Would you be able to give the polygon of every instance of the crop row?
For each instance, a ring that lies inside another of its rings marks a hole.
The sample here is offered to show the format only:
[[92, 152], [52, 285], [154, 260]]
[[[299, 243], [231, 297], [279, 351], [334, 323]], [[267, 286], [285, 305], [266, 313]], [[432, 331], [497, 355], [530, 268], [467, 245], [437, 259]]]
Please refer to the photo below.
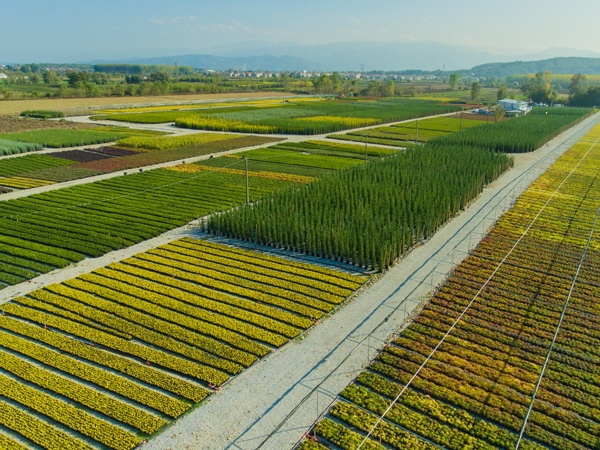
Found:
[[0, 176], [5, 177], [24, 174], [25, 173], [45, 168], [61, 166], [67, 166], [72, 164], [72, 162], [61, 158], [56, 158], [49, 155], [32, 154], [17, 158], [4, 159], [0, 160]]
[[51, 448], [69, 450], [93, 450], [94, 447], [87, 444], [83, 441], [52, 425], [30, 413], [25, 412], [0, 398], [0, 424], [11, 430], [20, 434], [31, 441], [45, 448]]
[[28, 382], [59, 395], [63, 396], [120, 422], [131, 426], [147, 434], [152, 434], [165, 425], [166, 421], [117, 399], [103, 394], [96, 390], [44, 369], [39, 368], [34, 365], [8, 353], [0, 351], [0, 368]]
[[[165, 351], [129, 341], [93, 328], [87, 327], [45, 312], [23, 307], [13, 303], [3, 305], [5, 312], [15, 316], [40, 325], [49, 327], [115, 351], [122, 354], [129, 355], [139, 361], [145, 361], [173, 371], [179, 373], [190, 376], [195, 379], [218, 386], [228, 380], [229, 376], [218, 370], [197, 363], [170, 353], [171, 349], [184, 353], [191, 353], [199, 359], [206, 359], [212, 362], [221, 361], [189, 346], [177, 343], [165, 335], [144, 330], [146, 339]], [[242, 368], [232, 364], [238, 372]]]
[[432, 140], [439, 143], [459, 145], [473, 145], [509, 153], [518, 153], [534, 151], [565, 130], [592, 113], [591, 109], [579, 108], [557, 109], [537, 108], [529, 114], [523, 117], [519, 117], [489, 125], [472, 128]]
[[416, 243], [433, 235], [438, 228], [455, 214], [482, 190], [485, 185], [511, 166], [511, 160], [504, 155], [470, 147], [428, 146], [424, 148], [409, 150], [386, 159], [335, 173], [300, 189], [289, 189], [273, 194], [269, 200], [249, 207], [243, 207], [213, 215], [207, 221], [204, 227], [211, 234], [243, 239], [265, 245], [283, 248], [381, 270], [389, 266]]
[[223, 256], [226, 255], [230, 257], [233, 255], [236, 260], [250, 262], [255, 265], [287, 272], [300, 275], [304, 277], [321, 280], [330, 284], [354, 290], [361, 286], [366, 281], [367, 277], [363, 275], [357, 275], [338, 270], [294, 260], [281, 258], [262, 253], [260, 258], [256, 258], [254, 252], [237, 247], [225, 246], [206, 240], [199, 241], [189, 238], [185, 238], [170, 244], [175, 245], [181, 245], [187, 248], [200, 248], [205, 252]]
[[[297, 335], [297, 328], [307, 328], [313, 324], [312, 320], [293, 314], [282, 309], [241, 297], [228, 294], [177, 278], [169, 272], [162, 272], [158, 266], [148, 269], [120, 264], [113, 264], [95, 272], [99, 275], [117, 280], [139, 287], [161, 293], [167, 293], [175, 298], [188, 302], [195, 306], [222, 314], [248, 321], [290, 337]], [[265, 320], [260, 320], [261, 316]]]
[[35, 179], [26, 177], [18, 176], [13, 176], [5, 178], [0, 178], [0, 184], [3, 186], [19, 189], [27, 189], [49, 185], [54, 184], [51, 181]]
[[[352, 404], [380, 415], [429, 356], [428, 362], [384, 419], [447, 448], [513, 448], [560, 320], [560, 328], [528, 419], [521, 448], [596, 449], [600, 433], [600, 378], [599, 361], [600, 331], [596, 318], [598, 291], [597, 277], [600, 260], [595, 245], [597, 234], [593, 234], [592, 246], [585, 256], [583, 270], [577, 271], [596, 217], [600, 183], [596, 178], [600, 147], [592, 142], [597, 129], [568, 151], [521, 197], [490, 234], [454, 272], [415, 321], [377, 357], [376, 361], [341, 395]], [[518, 238], [518, 245], [509, 258], [503, 259]], [[341, 418], [349, 426], [357, 426], [348, 418]], [[562, 311], [570, 294], [570, 302], [563, 316]], [[460, 321], [446, 334], [460, 316]]]
[[[87, 256], [99, 256], [109, 251], [129, 246], [186, 223], [193, 219], [216, 210], [231, 207], [245, 198], [245, 181], [243, 176], [210, 173], [197, 175], [158, 169], [154, 171], [87, 184], [3, 202], [0, 225], [4, 231], [0, 241], [0, 245], [10, 244], [0, 251], [14, 257], [42, 263], [52, 268], [61, 267], [80, 260]], [[290, 182], [268, 179], [256, 179], [251, 183], [250, 196], [255, 199], [272, 190], [278, 189]]]
[[0, 374], [0, 389], [3, 396], [22, 405], [48, 417], [65, 426], [95, 440], [112, 449], [119, 450], [128, 450], [134, 448], [140, 440], [135, 435], [107, 421], [101, 419], [53, 396], [28, 386], [13, 379]]
[[[302, 293], [318, 298], [324, 293], [329, 293], [344, 298], [350, 294], [353, 289], [349, 288], [343, 288], [329, 284], [311, 277], [307, 278], [303, 276], [280, 270], [279, 266], [273, 267], [258, 267], [256, 263], [260, 263], [261, 258], [251, 257], [247, 263], [239, 258], [233, 258], [224, 251], [217, 253], [212, 253], [207, 251], [207, 247], [200, 244], [196, 250], [190, 246], [180, 241], [163, 246], [162, 249], [167, 250], [176, 257], [182, 257], [187, 256], [187, 261], [202, 261], [201, 264], [213, 268], [221, 267], [221, 270], [228, 272], [229, 268], [234, 269], [240, 269], [251, 276], [260, 275], [264, 275], [291, 283], [295, 286], [290, 286], [291, 290], [297, 290]], [[338, 299], [333, 298], [331, 303], [338, 303]]]
[[[244, 170], [221, 167], [213, 167], [204, 165], [200, 164], [188, 164], [169, 167], [168, 170], [178, 171], [188, 173], [195, 173], [204, 171], [219, 172], [237, 175], [246, 175]], [[257, 171], [253, 170], [248, 172], [249, 177], [257, 178], [276, 179], [274, 180], [288, 181], [298, 183], [309, 183], [313, 181], [313, 177], [280, 173], [275, 172]]]
[[[231, 276], [265, 285], [270, 290], [264, 291], [276, 295], [283, 296], [286, 290], [289, 299], [303, 303], [303, 297], [309, 297], [332, 304], [338, 304], [346, 298], [350, 293], [349, 291], [339, 293], [329, 289], [319, 289], [315, 286], [304, 284], [298, 279], [291, 277], [277, 277], [278, 272], [266, 270], [254, 271], [251, 265], [234, 264], [228, 265], [223, 259], [207, 256], [201, 253], [185, 252], [176, 252], [168, 245], [160, 249], [149, 250], [146, 254], [158, 257], [162, 261], [176, 261], [181, 264], [179, 268], [185, 270], [194, 269], [194, 266], [203, 268], [206, 275], [223, 281], [231, 280]], [[274, 277], [279, 279], [274, 283]]]
[[0, 138], [0, 155], [8, 155], [20, 153], [23, 153], [41, 150], [43, 147], [41, 144], [25, 142], [22, 142]]
[[[77, 360], [66, 356], [60, 358], [56, 352], [45, 353], [32, 342], [30, 348], [24, 340], [15, 341], [18, 345], [10, 348], [23, 353], [28, 347], [33, 350], [25, 354], [29, 357], [85, 380], [92, 382], [142, 404], [146, 405], [171, 417], [177, 417], [188, 409], [187, 404], [173, 399], [154, 390], [148, 390], [143, 387], [144, 383], [193, 401], [199, 402], [208, 396], [208, 391], [193, 383], [180, 378], [176, 378], [154, 368], [118, 354], [103, 350], [75, 339], [70, 338], [58, 333], [48, 332], [47, 330], [4, 315], [0, 321], [0, 327], [11, 332], [44, 344], [68, 355], [91, 362], [93, 365], [85, 363], [73, 363]], [[112, 375], [110, 371], [100, 369], [105, 367], [138, 380], [143, 383], [130, 383], [124, 378]], [[6, 346], [12, 341], [5, 339]], [[96, 371], [94, 365], [98, 366]]]
[[[207, 288], [231, 295], [239, 296], [285, 309], [290, 312], [302, 315], [309, 318], [314, 319], [321, 317], [329, 308], [324, 302], [319, 302], [316, 300], [309, 302], [313, 305], [320, 305], [321, 309], [302, 303], [298, 303], [290, 300], [285, 296], [281, 297], [276, 295], [272, 295], [262, 290], [269, 290], [265, 285], [249, 282], [240, 285], [235, 277], [230, 278], [231, 283], [218, 280], [193, 271], [181, 270], [177, 268], [175, 263], [165, 264], [161, 264], [136, 257], [125, 260], [125, 263], [134, 267], [168, 274], [182, 280], [201, 285]], [[303, 298], [303, 300], [309, 301], [310, 299]]]
[[219, 133], [199, 133], [195, 134], [179, 136], [165, 136], [145, 137], [137, 136], [120, 139], [117, 143], [119, 146], [157, 150], [162, 150], [181, 147], [198, 146], [196, 145], [205, 144], [217, 141], [236, 138], [239, 136]]

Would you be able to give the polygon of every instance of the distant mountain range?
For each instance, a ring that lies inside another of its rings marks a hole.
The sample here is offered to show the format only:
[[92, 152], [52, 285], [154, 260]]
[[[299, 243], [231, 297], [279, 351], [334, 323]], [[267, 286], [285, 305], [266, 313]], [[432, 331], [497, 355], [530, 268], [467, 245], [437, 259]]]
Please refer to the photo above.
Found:
[[[215, 47], [201, 54], [190, 51], [163, 56], [86, 62], [95, 64], [102, 63], [175, 64], [202, 69], [225, 70], [313, 71], [392, 71], [415, 70], [432, 71], [441, 70], [450, 71], [469, 70], [480, 76], [486, 76], [497, 70], [499, 75], [537, 72], [541, 70], [551, 70], [556, 73], [598, 73], [598, 64], [600, 53], [564, 48], [552, 48], [536, 53], [528, 53], [512, 49], [486, 49], [425, 41], [404, 42], [348, 42], [306, 46], [294, 44], [270, 45], [258, 42], [248, 42], [243, 44]], [[532, 61], [528, 67], [523, 61]], [[146, 55], [153, 50], [145, 50]]]

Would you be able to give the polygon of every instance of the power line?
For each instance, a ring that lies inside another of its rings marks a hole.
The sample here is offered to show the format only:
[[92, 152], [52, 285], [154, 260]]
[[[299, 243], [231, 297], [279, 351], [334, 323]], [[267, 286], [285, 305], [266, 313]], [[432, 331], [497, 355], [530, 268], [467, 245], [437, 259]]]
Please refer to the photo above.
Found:
[[531, 222], [497, 266], [492, 273], [473, 297], [437, 344], [395, 398], [384, 412], [378, 419], [356, 449], [359, 450], [370, 436], [379, 424], [416, 378], [435, 353], [454, 329], [472, 305], [486, 287], [502, 266], [506, 260], [529, 232], [539, 217], [559, 191], [590, 152], [600, 139], [599, 137], [581, 158], [559, 185], [538, 212]]

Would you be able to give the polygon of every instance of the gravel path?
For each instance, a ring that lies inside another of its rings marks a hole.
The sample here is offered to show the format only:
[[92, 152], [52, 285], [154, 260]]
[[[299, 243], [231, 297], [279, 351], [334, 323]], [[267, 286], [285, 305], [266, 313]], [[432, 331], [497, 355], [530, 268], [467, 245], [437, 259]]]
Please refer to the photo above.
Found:
[[171, 449], [290, 449], [308, 431], [318, 416], [324, 412], [335, 397], [366, 365], [392, 336], [410, 318], [410, 314], [443, 282], [451, 270], [472, 250], [500, 216], [525, 189], [592, 126], [600, 121], [600, 114], [596, 114], [535, 152], [515, 156], [515, 167], [486, 188], [481, 196], [465, 211], [448, 223], [428, 241], [416, 248], [391, 270], [339, 311], [316, 326], [302, 339], [293, 342], [268, 356], [236, 377], [204, 404], [177, 422], [145, 445], [144, 449], [160, 450]]

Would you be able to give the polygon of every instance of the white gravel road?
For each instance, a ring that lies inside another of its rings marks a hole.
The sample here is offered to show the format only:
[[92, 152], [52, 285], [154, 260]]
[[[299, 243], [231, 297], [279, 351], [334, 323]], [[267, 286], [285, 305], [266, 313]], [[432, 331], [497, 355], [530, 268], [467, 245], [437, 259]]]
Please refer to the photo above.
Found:
[[314, 327], [302, 340], [295, 341], [268, 356], [235, 378], [203, 405], [175, 423], [144, 446], [144, 450], [187, 449], [290, 449], [309, 429], [318, 416], [324, 412], [335, 397], [364, 367], [403, 324], [413, 309], [420, 304], [480, 240], [518, 195], [593, 125], [600, 121], [600, 114], [596, 114], [535, 152], [515, 156], [515, 167], [485, 189], [482, 195], [465, 211], [449, 222], [428, 241], [414, 250], [379, 280], [335, 314]]

